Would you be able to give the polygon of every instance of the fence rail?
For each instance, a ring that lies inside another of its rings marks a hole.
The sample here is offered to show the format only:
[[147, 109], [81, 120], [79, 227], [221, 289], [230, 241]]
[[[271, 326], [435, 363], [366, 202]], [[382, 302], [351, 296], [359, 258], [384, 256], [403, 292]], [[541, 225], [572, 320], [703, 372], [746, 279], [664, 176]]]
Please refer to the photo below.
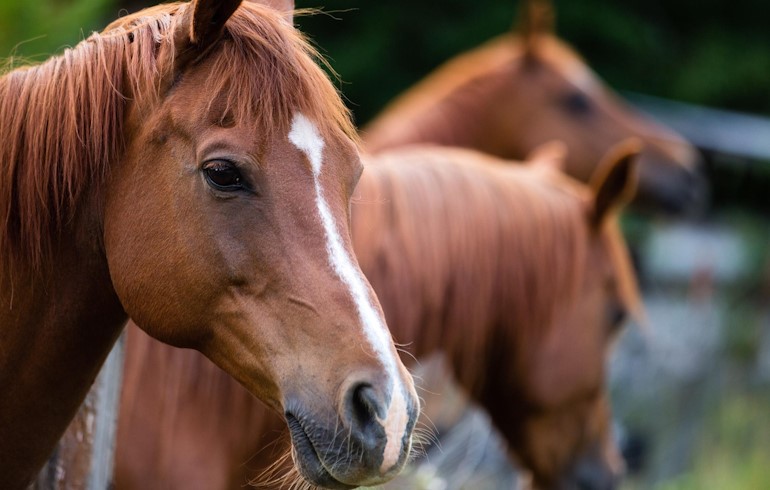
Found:
[[770, 161], [770, 118], [688, 104], [635, 93], [624, 93], [625, 97], [634, 105], [662, 123], [676, 130], [697, 147], [703, 150], [746, 159]]

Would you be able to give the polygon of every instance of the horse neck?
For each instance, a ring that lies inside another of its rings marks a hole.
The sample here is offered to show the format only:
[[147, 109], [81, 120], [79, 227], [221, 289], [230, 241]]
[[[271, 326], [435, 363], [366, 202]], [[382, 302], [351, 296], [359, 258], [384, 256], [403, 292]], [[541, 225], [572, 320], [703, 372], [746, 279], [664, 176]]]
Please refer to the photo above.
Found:
[[418, 143], [432, 143], [441, 145], [484, 149], [492, 115], [489, 110], [494, 96], [493, 85], [495, 81], [491, 76], [471, 81], [449, 92], [436, 94], [433, 90], [430, 80], [408, 92], [376, 118], [362, 131], [364, 146], [369, 151], [375, 153], [391, 148]]
[[55, 265], [43, 271], [35, 271], [18, 263], [0, 270], [0, 390], [4, 394], [0, 408], [0, 469], [6, 488], [24, 488], [37, 469], [42, 465], [82, 401], [127, 318], [111, 286], [106, 261], [91, 259], [71, 244], [59, 243], [56, 247]]
[[493, 154], [498, 142], [489, 139], [496, 134], [495, 112], [503, 91], [508, 91], [510, 62], [519, 56], [519, 48], [508, 34], [494, 39], [476, 49], [453, 58], [399, 97], [361, 131], [366, 149], [375, 153], [385, 149], [416, 143], [433, 143], [448, 146], [474, 148]]

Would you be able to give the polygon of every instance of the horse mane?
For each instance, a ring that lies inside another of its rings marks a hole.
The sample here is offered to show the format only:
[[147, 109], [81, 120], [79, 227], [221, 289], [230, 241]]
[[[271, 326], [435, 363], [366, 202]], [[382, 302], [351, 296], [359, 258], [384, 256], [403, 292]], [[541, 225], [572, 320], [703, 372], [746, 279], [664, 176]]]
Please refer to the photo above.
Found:
[[[4, 251], [3, 262], [22, 260], [39, 270], [66, 226], [72, 222], [87, 196], [100, 196], [110, 167], [119, 161], [126, 145], [124, 121], [129, 102], [139, 105], [157, 101], [163, 94], [162, 79], [173, 73], [173, 57], [161, 53], [175, 53], [175, 30], [188, 5], [177, 3], [154, 7], [113, 22], [103, 33], [95, 33], [71, 49], [38, 65], [15, 69], [0, 77], [0, 249]], [[223, 116], [258, 124], [266, 131], [288, 128], [295, 110], [315, 119], [322, 130], [338, 130], [356, 140], [356, 133], [349, 114], [338, 93], [316, 61], [322, 59], [308, 41], [272, 9], [246, 1], [227, 22], [224, 37], [206, 54], [214, 59], [206, 89], [212, 101], [226, 99]]]
[[[558, 307], [575, 298], [583, 278], [588, 254], [588, 188], [566, 179], [550, 180], [524, 166], [502, 164], [496, 158], [457, 148], [432, 147], [399, 149], [379, 154], [367, 166], [354, 202], [354, 245], [362, 268], [376, 290], [396, 342], [411, 340], [415, 343], [413, 351], [418, 356], [439, 347], [449, 354], [464, 371], [456, 373], [466, 387], [472, 390], [485, 382], [484, 364], [476, 361], [487, 356], [504, 356], [509, 362], [516, 353], [496, 351], [511, 344], [510, 335], [520, 339], [514, 345], [531, 345], [532, 337], [544, 335]], [[386, 201], [368, 197], [386, 195]], [[475, 165], [462, 164], [475, 159]]]

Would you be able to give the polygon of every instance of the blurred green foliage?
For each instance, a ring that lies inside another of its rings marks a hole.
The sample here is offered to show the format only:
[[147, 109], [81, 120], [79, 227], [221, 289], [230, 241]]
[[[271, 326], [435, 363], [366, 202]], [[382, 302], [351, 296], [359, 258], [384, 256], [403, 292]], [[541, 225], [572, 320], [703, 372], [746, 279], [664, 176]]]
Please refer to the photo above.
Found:
[[68, 46], [74, 45], [95, 30], [101, 30], [111, 8], [117, 12], [114, 6], [114, 0], [40, 0], [34, 1], [0, 0], [0, 58], [14, 58], [11, 64], [17, 64], [16, 59], [31, 61], [40, 61]]
[[[584, 55], [590, 65], [615, 89], [633, 91], [717, 107], [770, 114], [770, 31], [765, 24], [770, 15], [770, 3], [759, 0], [703, 0], [627, 0], [620, 2], [609, 0], [582, 0], [578, 2], [557, 1], [557, 32]], [[466, 0], [445, 0], [439, 3], [396, 0], [364, 3], [347, 0], [327, 0], [322, 4], [335, 15], [298, 19], [303, 30], [311, 35], [332, 59], [334, 66], [347, 84], [343, 85], [344, 92], [352, 102], [360, 123], [368, 120], [389, 100], [444, 61], [509, 29], [515, 22], [518, 1]]]
[[[635, 91], [690, 102], [745, 111], [770, 114], [770, 31], [766, 24], [770, 16], [770, 3], [763, 0], [624, 0], [582, 0], [578, 2], [556, 1], [558, 33], [583, 53], [590, 65], [616, 89]], [[359, 123], [364, 123], [394, 97], [445, 60], [509, 29], [514, 24], [517, 0], [445, 0], [438, 2], [395, 0], [384, 2], [341, 0], [299, 0], [297, 7], [322, 7], [327, 14], [298, 18], [297, 22], [321, 47], [343, 79], [342, 89], [354, 109]], [[15, 54], [38, 59], [79, 41], [92, 30], [98, 30], [125, 8], [131, 11], [156, 2], [143, 0], [42, 0], [35, 2], [0, 0], [0, 57]]]

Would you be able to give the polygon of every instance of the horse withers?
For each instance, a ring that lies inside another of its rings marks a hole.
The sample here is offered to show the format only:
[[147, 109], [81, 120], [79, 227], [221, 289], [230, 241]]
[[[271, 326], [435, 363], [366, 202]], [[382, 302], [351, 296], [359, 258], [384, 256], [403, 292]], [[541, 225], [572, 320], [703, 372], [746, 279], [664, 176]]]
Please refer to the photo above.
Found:
[[306, 481], [334, 489], [381, 483], [389, 479], [406, 463], [418, 404], [412, 381], [397, 355], [376, 298], [353, 256], [349, 230], [349, 201], [362, 169], [350, 117], [332, 84], [313, 59], [314, 51], [291, 24], [288, 4], [282, 12], [263, 5], [233, 1], [200, 0], [160, 6], [124, 18], [42, 65], [13, 70], [0, 78], [0, 388], [0, 474], [3, 488], [25, 488], [74, 414], [128, 316], [154, 337], [170, 344], [198, 349], [281, 415], [290, 426], [296, 464]]
[[[353, 243], [361, 265], [381, 301], [394, 336], [411, 355], [419, 358], [441, 351], [449, 360], [455, 378], [488, 413], [509, 444], [512, 457], [533, 473], [538, 488], [613, 488], [623, 469], [611, 432], [610, 410], [604, 385], [606, 357], [626, 315], [641, 311], [635, 280], [617, 222], [618, 207], [631, 197], [635, 179], [633, 158], [638, 150], [631, 144], [605, 159], [591, 187], [575, 181], [553, 169], [561, 164], [553, 151], [538, 151], [536, 165], [515, 165], [469, 150], [428, 146], [399, 148], [365, 159], [367, 166], [354, 196], [352, 217]], [[118, 433], [116, 483], [118, 490], [175, 487], [222, 489], [241, 487], [279, 459], [281, 445], [269, 446], [280, 434], [276, 419], [196, 353], [170, 349], [135, 331], [130, 331]], [[200, 460], [212, 451], [222, 457]], [[270, 473], [281, 473], [279, 462]]]
[[602, 156], [614, 145], [629, 137], [639, 138], [644, 144], [639, 163], [639, 187], [634, 203], [637, 207], [672, 213], [682, 213], [701, 207], [706, 197], [706, 184], [702, 174], [700, 154], [682, 136], [628, 106], [610, 89], [606, 87], [575, 51], [553, 33], [553, 8], [548, 0], [523, 0], [517, 31], [500, 36], [477, 48], [453, 58], [392, 102], [362, 132], [366, 149], [374, 153], [406, 144], [429, 143], [473, 148], [505, 159], [522, 160], [537, 147], [551, 140], [562, 140], [569, 148], [564, 171], [579, 180], [588, 182]]

